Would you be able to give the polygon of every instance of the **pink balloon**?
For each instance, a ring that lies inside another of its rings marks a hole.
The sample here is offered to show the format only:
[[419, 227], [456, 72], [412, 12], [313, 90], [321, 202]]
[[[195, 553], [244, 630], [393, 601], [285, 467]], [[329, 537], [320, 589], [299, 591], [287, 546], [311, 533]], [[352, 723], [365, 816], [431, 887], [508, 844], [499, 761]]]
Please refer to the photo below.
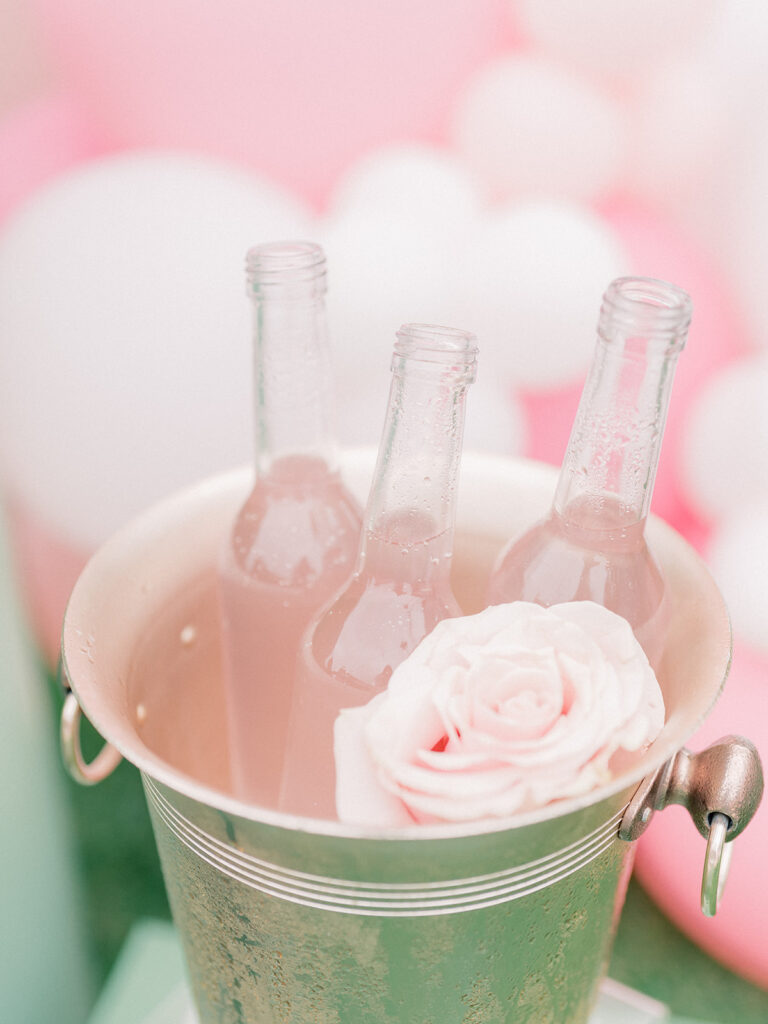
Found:
[[[731, 867], [720, 907], [714, 919], [704, 917], [699, 907], [701, 879], [706, 845], [682, 807], [671, 807], [656, 816], [639, 842], [635, 870], [642, 884], [665, 913], [690, 937], [729, 968], [768, 989], [768, 944], [765, 939], [768, 916], [768, 888], [765, 883], [765, 866], [768, 847], [768, 810], [762, 805], [746, 831], [734, 840]], [[758, 748], [764, 766], [768, 765], [768, 719], [764, 712], [768, 687], [768, 659], [739, 647], [724, 692], [714, 710], [689, 745], [691, 750], [698, 750], [726, 734], [746, 734]]]
[[503, 0], [390, 0], [385, 4], [357, 4], [336, 0], [314, 3], [309, 0], [198, 0], [134, 0], [130, 3], [85, 4], [72, 0], [37, 0], [38, 21], [65, 81], [81, 93], [97, 122], [109, 129], [124, 146], [156, 145], [189, 148], [244, 162], [315, 201], [322, 199], [342, 169], [364, 151], [385, 143], [407, 139], [439, 140], [459, 87], [478, 64], [504, 46], [509, 37]]
[[582, 388], [582, 382], [562, 388], [543, 391], [521, 391], [519, 396], [526, 415], [528, 441], [525, 454], [529, 457], [541, 460], [559, 466], [562, 462]]
[[18, 585], [34, 639], [50, 669], [55, 669], [59, 655], [61, 631], [64, 613], [69, 596], [91, 552], [77, 549], [23, 503], [7, 496], [5, 509], [9, 539], [13, 553]]
[[49, 179], [77, 163], [105, 152], [107, 148], [105, 141], [98, 136], [85, 112], [76, 99], [66, 94], [49, 94], [21, 106], [6, 115], [0, 122], [0, 153], [4, 154], [0, 167], [0, 221], [21, 201]]
[[[692, 295], [694, 311], [688, 344], [678, 363], [651, 510], [670, 522], [696, 546], [703, 544], [707, 530], [688, 503], [679, 483], [682, 454], [682, 429], [692, 402], [705, 382], [722, 367], [748, 350], [744, 327], [716, 267], [711, 266], [695, 245], [678, 228], [651, 211], [629, 201], [615, 202], [603, 212], [630, 255], [632, 273], [666, 279], [687, 289]], [[528, 417], [529, 455], [559, 464], [566, 446], [581, 387], [546, 393], [528, 392], [521, 396]]]
[[[49, 94], [18, 107], [0, 120], [0, 152], [7, 156], [0, 164], [0, 223], [20, 203], [48, 180], [72, 166], [105, 152], [108, 146], [98, 137], [85, 113], [73, 97], [65, 94]], [[64, 608], [70, 591], [85, 561], [85, 553], [73, 550], [6, 495], [8, 525], [19, 585], [34, 635], [49, 665], [55, 667], [58, 657], [60, 631]]]

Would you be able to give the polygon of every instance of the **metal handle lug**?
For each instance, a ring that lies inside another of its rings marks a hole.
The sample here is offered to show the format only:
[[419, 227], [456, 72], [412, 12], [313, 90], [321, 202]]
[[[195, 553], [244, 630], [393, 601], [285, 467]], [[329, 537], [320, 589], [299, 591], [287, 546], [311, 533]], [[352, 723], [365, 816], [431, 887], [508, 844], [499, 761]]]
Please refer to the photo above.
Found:
[[739, 736], [726, 736], [695, 755], [683, 748], [656, 772], [643, 780], [630, 801], [620, 826], [619, 837], [632, 842], [645, 831], [654, 813], [672, 804], [685, 806], [698, 830], [708, 841], [702, 884], [702, 911], [710, 917], [715, 913], [725, 883], [731, 851], [726, 845], [742, 832], [755, 813], [763, 793], [763, 774], [759, 754], [751, 741]]

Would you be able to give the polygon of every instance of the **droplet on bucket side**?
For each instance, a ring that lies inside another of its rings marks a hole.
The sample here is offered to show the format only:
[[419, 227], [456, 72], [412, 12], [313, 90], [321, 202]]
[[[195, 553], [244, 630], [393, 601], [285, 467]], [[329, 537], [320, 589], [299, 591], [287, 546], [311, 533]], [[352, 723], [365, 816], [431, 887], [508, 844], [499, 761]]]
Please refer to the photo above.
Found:
[[136, 718], [138, 723], [142, 723], [146, 720], [147, 716], [147, 711], [145, 706], [143, 703], [139, 703], [136, 708]]
[[197, 632], [196, 627], [190, 624], [181, 629], [180, 638], [182, 645], [189, 646], [193, 644], [197, 637]]

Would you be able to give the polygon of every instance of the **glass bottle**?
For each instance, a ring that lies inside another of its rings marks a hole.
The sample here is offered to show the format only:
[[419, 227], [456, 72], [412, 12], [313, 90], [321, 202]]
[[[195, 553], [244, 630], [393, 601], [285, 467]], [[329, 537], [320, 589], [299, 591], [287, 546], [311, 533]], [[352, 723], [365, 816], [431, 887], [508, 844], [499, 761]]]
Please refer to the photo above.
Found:
[[392, 363], [393, 376], [381, 443], [366, 510], [358, 560], [352, 579], [307, 630], [299, 653], [280, 804], [284, 811], [316, 817], [335, 817], [335, 775], [333, 753], [333, 723], [340, 709], [362, 704], [384, 689], [394, 669], [442, 619], [462, 614], [450, 583], [457, 482], [462, 441], [466, 392], [475, 375], [477, 349], [473, 334], [437, 326], [409, 324], [398, 331]]
[[252, 802], [275, 806], [277, 800], [297, 650], [302, 633], [314, 613], [338, 590], [354, 568], [361, 527], [359, 507], [340, 481], [331, 426], [332, 394], [330, 356], [325, 314], [326, 262], [322, 248], [313, 243], [287, 242], [256, 246], [247, 254], [247, 284], [254, 311], [256, 446], [255, 483], [222, 549], [219, 565], [219, 586], [226, 693], [230, 734], [232, 781], [235, 794]]
[[521, 599], [547, 606], [564, 601], [590, 599], [627, 618], [654, 668], [658, 668], [665, 636], [665, 586], [661, 571], [646, 542], [645, 528], [658, 462], [676, 361], [685, 344], [691, 316], [691, 302], [686, 292], [666, 282], [645, 278], [619, 278], [610, 285], [603, 298], [592, 365], [584, 387], [549, 516], [502, 550], [490, 579], [487, 603], [494, 604]]

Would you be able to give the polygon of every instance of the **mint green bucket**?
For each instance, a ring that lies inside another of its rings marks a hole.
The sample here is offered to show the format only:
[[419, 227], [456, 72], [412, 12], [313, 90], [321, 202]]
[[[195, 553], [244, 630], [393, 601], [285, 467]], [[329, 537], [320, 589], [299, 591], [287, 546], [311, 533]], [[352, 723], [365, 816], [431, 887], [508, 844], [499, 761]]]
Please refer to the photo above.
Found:
[[[106, 544], [89, 563], [73, 593], [64, 623], [63, 668], [72, 690], [63, 713], [64, 758], [80, 781], [97, 782], [124, 756], [141, 770], [167, 887], [201, 1024], [549, 1024], [580, 1024], [587, 1020], [606, 966], [632, 863], [633, 837], [667, 801], [692, 802], [664, 787], [687, 755], [681, 748], [711, 707], [724, 681], [730, 660], [730, 628], [722, 599], [701, 561], [678, 535], [658, 521], [650, 524], [651, 538], [670, 584], [671, 612], [669, 652], [659, 672], [669, 717], [658, 742], [632, 769], [598, 791], [510, 819], [475, 824], [415, 826], [393, 833], [295, 817], [239, 802], [230, 793], [215, 587], [217, 547], [249, 483], [246, 472], [214, 479], [153, 509]], [[552, 472], [537, 464], [470, 455], [464, 462], [455, 560], [464, 609], [477, 610], [490, 563], [501, 544], [547, 509], [553, 486]], [[108, 742], [98, 760], [86, 765], [79, 754], [77, 730], [81, 708]], [[353, 489], [366, 493], [373, 454], [351, 451], [344, 458], [345, 475]]]

